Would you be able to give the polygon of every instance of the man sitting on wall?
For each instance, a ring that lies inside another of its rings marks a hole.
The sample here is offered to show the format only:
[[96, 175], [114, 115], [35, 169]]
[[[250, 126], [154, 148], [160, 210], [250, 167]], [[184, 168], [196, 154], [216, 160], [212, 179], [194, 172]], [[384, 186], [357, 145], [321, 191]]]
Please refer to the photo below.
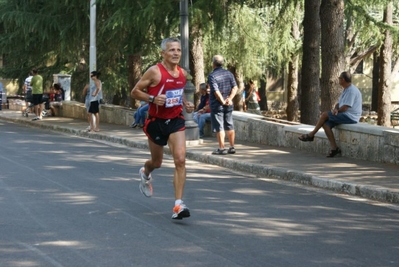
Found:
[[358, 122], [362, 113], [362, 95], [358, 88], [351, 83], [351, 74], [348, 72], [342, 72], [339, 78], [339, 83], [344, 89], [339, 98], [339, 100], [333, 111], [326, 111], [322, 113], [314, 129], [310, 132], [299, 137], [299, 140], [306, 142], [307, 141], [313, 141], [315, 135], [322, 126], [331, 146], [331, 150], [327, 157], [333, 157], [341, 153], [341, 152], [336, 143], [332, 128], [340, 124], [354, 124]]

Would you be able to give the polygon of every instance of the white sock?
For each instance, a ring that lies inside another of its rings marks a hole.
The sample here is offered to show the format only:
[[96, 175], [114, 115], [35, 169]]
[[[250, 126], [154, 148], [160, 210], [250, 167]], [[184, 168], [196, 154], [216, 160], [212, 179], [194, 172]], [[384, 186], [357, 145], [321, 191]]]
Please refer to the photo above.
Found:
[[176, 201], [175, 199], [175, 206], [180, 205], [183, 201], [181, 199], [177, 199]]
[[147, 181], [148, 180], [150, 179], [148, 174], [148, 177], [145, 173], [145, 172], [144, 170], [143, 175]]

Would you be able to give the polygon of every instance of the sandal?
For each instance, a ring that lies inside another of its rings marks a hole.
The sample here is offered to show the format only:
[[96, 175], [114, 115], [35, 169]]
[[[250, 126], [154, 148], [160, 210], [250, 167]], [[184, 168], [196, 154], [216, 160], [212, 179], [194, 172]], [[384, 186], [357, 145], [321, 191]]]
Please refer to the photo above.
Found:
[[300, 135], [302, 136], [298, 137], [299, 140], [305, 142], [309, 141], [313, 141], [314, 140], [314, 136], [310, 136], [309, 134], [303, 134], [305, 135]]
[[338, 154], [341, 154], [341, 150], [337, 147], [335, 150], [331, 150], [330, 152], [326, 157], [330, 158], [334, 157]]
[[221, 149], [220, 148], [216, 149], [216, 150], [212, 152], [212, 154], [217, 155], [225, 155], [229, 152], [225, 149]]

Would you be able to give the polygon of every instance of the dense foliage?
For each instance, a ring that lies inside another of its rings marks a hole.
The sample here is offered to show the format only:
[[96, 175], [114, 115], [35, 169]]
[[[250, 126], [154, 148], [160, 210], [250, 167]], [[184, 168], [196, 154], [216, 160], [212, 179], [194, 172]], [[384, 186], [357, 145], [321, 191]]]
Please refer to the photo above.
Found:
[[[189, 4], [190, 27], [199, 26], [204, 54], [203, 68], [205, 77], [210, 70], [211, 57], [216, 54], [224, 55], [230, 68], [234, 68], [243, 79], [260, 79], [266, 73], [281, 73], [286, 70], [291, 61], [302, 54], [302, 40], [303, 26], [299, 25], [300, 38], [294, 38], [292, 34], [292, 24], [303, 19], [303, 1], [295, 0], [278, 0], [250, 1], [235, 0], [231, 1], [219, 0], [191, 0]], [[43, 0], [0, 0], [0, 48], [4, 61], [4, 67], [0, 71], [0, 76], [18, 80], [21, 85], [31, 68], [37, 67], [50, 84], [54, 73], [66, 73], [72, 75], [72, 99], [81, 100], [80, 91], [88, 80], [90, 1], [72, 0], [47, 1]], [[179, 36], [180, 16], [180, 0], [138, 0], [133, 2], [128, 0], [96, 0], [97, 18], [97, 65], [102, 74], [104, 89], [109, 101], [114, 95], [122, 93], [126, 98], [133, 82], [129, 80], [129, 72], [132, 68], [132, 64], [143, 71], [159, 60], [159, 44], [162, 39], [169, 36]], [[380, 48], [384, 41], [384, 30], [389, 29], [393, 36], [393, 60], [397, 59], [399, 54], [399, 4], [394, 4], [394, 25], [388, 25], [382, 21], [382, 14], [388, 0], [347, 0], [345, 8], [345, 55], [347, 68], [354, 66]], [[141, 61], [132, 61], [132, 55], [140, 55]]]

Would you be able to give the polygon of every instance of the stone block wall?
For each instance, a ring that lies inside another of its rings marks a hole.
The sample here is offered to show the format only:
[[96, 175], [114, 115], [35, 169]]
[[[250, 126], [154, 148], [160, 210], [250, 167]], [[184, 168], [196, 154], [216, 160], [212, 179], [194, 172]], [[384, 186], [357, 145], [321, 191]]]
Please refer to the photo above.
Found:
[[[322, 128], [316, 135], [313, 142], [303, 142], [298, 139], [299, 136], [312, 130], [314, 126], [310, 125], [295, 123], [248, 113], [234, 111], [233, 116], [236, 134], [236, 139], [266, 145], [295, 148], [295, 149], [318, 153], [325, 155], [330, 151], [330, 144]], [[342, 154], [346, 157], [360, 159], [369, 161], [399, 164], [399, 129], [390, 128], [367, 124], [367, 123], [341, 125], [334, 128], [334, 134], [336, 138], [338, 146], [342, 149]], [[128, 126], [134, 121], [133, 115], [134, 110], [118, 106], [106, 104], [100, 106], [100, 117], [102, 122], [111, 123]], [[64, 101], [60, 112], [61, 116], [83, 119], [87, 119], [87, 112], [83, 103], [71, 101]], [[210, 130], [210, 126], [208, 123], [204, 131], [208, 135], [213, 135]]]
[[[134, 120], [133, 114], [135, 110], [115, 105], [109, 104], [100, 105], [100, 122], [111, 123], [121, 125], [130, 125]], [[60, 116], [66, 117], [75, 118], [86, 120], [87, 118], [87, 111], [84, 103], [73, 101], [63, 101], [62, 106], [60, 110]]]
[[9, 99], [8, 102], [8, 108], [5, 102], [4, 105], [5, 110], [7, 108], [11, 110], [22, 111], [26, 108], [26, 105], [25, 100], [17, 99]]
[[[303, 142], [298, 139], [300, 135], [311, 131], [314, 126], [273, 119], [269, 119], [262, 116], [239, 112], [234, 112], [234, 121], [236, 133], [236, 139], [267, 145], [275, 146], [288, 147], [306, 151], [319, 153], [324, 155], [328, 153], [330, 149], [330, 144], [322, 128], [316, 135], [313, 142]], [[399, 129], [390, 128], [363, 123], [340, 125], [333, 129], [337, 144], [342, 150], [343, 156], [353, 158], [370, 161], [399, 164]]]

